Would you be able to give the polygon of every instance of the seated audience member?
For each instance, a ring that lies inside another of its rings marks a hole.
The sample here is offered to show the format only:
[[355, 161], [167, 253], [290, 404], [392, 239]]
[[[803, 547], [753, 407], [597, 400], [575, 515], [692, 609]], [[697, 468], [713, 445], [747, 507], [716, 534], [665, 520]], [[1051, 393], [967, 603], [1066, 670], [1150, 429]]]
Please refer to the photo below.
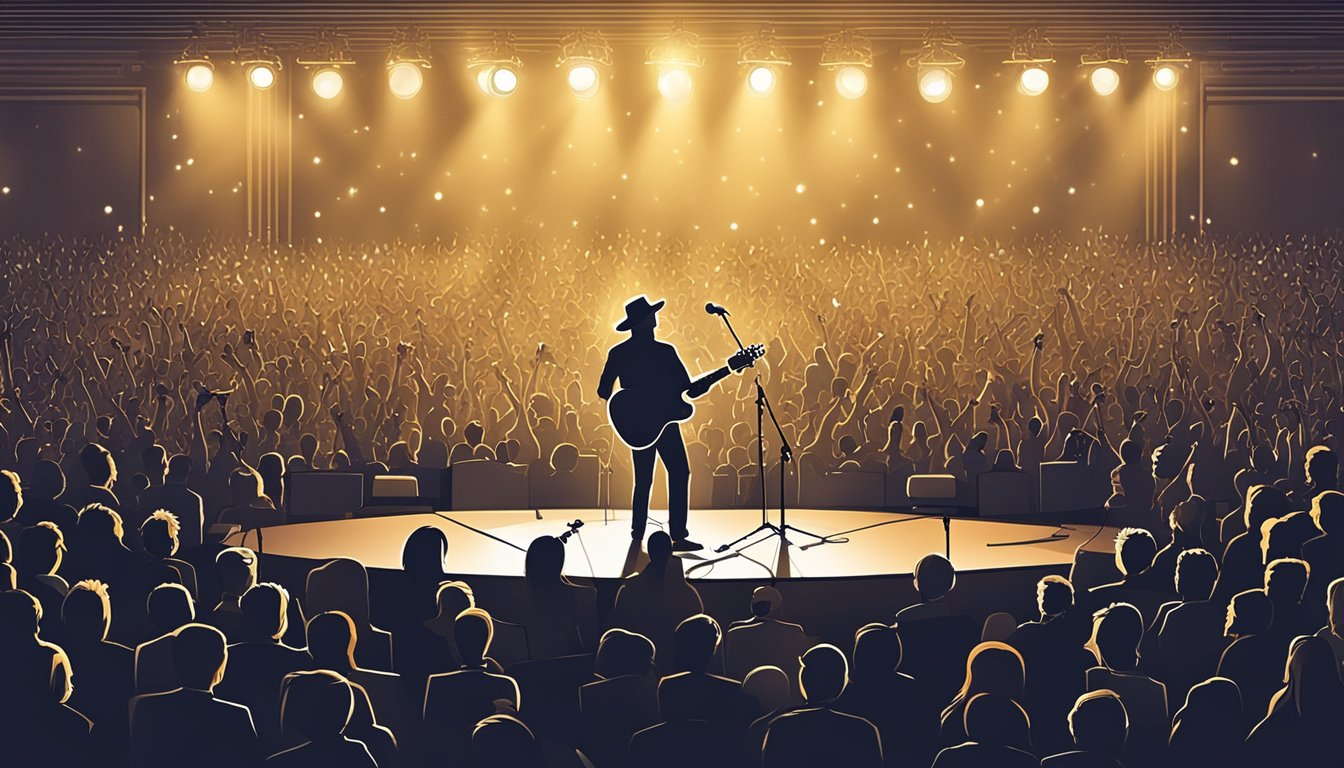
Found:
[[1223, 630], [1225, 618], [1225, 610], [1210, 600], [1218, 575], [1217, 561], [1210, 552], [1201, 548], [1194, 548], [1182, 552], [1177, 560], [1175, 586], [1181, 599], [1161, 614], [1161, 619], [1145, 639], [1151, 657], [1146, 662], [1148, 667], [1167, 684], [1169, 701], [1183, 701], [1187, 690], [1193, 685], [1214, 675], [1217, 669], [1218, 659], [1227, 642]]
[[648, 638], [615, 627], [602, 635], [595, 658], [595, 671], [598, 679], [582, 686], [579, 693], [580, 708], [586, 731], [585, 742], [589, 747], [584, 751], [601, 768], [621, 764], [631, 737], [635, 732], [660, 722], [653, 645]]
[[792, 697], [791, 685], [786, 674], [780, 668], [772, 666], [760, 666], [750, 671], [742, 681], [742, 692], [755, 704], [755, 711], [763, 713], [752, 722], [748, 729], [745, 751], [747, 755], [752, 756], [760, 754], [769, 725], [775, 718], [784, 713], [797, 708], [791, 703]]
[[965, 665], [966, 672], [962, 686], [947, 706], [942, 710], [939, 729], [939, 745], [952, 746], [968, 740], [964, 730], [966, 704], [978, 694], [988, 693], [1020, 703], [1023, 698], [1026, 674], [1023, 658], [1016, 649], [1002, 642], [982, 642], [974, 648], [967, 658]]
[[945, 600], [955, 585], [956, 575], [954, 567], [948, 559], [938, 554], [929, 554], [920, 559], [916, 564], [913, 575], [914, 587], [919, 596], [919, 602], [898, 611], [895, 618], [897, 625], [926, 619], [952, 615], [952, 609]]
[[777, 618], [783, 598], [775, 587], [763, 586], [753, 590], [750, 607], [753, 618], [731, 623], [724, 640], [724, 663], [726, 675], [735, 679], [743, 678], [749, 672], [759, 666], [777, 666], [796, 677], [800, 656], [812, 644], [802, 626]]
[[174, 455], [168, 462], [164, 484], [152, 486], [141, 495], [139, 502], [140, 516], [146, 518], [155, 511], [164, 510], [173, 514], [180, 524], [179, 537], [181, 549], [186, 553], [204, 543], [204, 503], [202, 497], [188, 486], [188, 480], [193, 470], [193, 460], [186, 454]]
[[1323, 612], [1328, 588], [1332, 582], [1344, 576], [1344, 494], [1333, 490], [1320, 493], [1313, 499], [1310, 515], [1320, 535], [1303, 544], [1301, 552], [1302, 559], [1308, 563], [1310, 578], [1304, 602], [1310, 614], [1320, 623], [1326, 618]]
[[81, 578], [101, 578], [107, 583], [114, 609], [111, 636], [118, 641], [133, 644], [147, 638], [151, 631], [145, 611], [145, 602], [150, 591], [160, 583], [176, 581], [177, 573], [167, 566], [153, 564], [145, 553], [133, 551], [124, 544], [122, 519], [118, 512], [101, 504], [91, 504], [79, 510], [79, 518], [71, 550], [70, 570]]
[[81, 510], [88, 505], [97, 504], [105, 506], [113, 510], [119, 510], [121, 505], [112, 489], [118, 478], [116, 463], [111, 453], [99, 443], [88, 443], [78, 453], [79, 464], [88, 483], [69, 487], [61, 497], [61, 501], [77, 510]]
[[514, 714], [502, 713], [484, 718], [471, 729], [469, 746], [470, 764], [479, 768], [542, 768], [550, 764], [531, 730]]
[[356, 559], [336, 558], [311, 570], [308, 575], [306, 589], [308, 610], [313, 614], [328, 612], [343, 612], [355, 625], [359, 642], [356, 649], [356, 659], [360, 667], [383, 671], [392, 670], [392, 639], [390, 633], [373, 625], [370, 620], [369, 582], [366, 567]]
[[876, 727], [880, 733], [885, 765], [926, 765], [933, 757], [937, 724], [935, 704], [917, 680], [902, 671], [902, 651], [900, 634], [892, 627], [877, 622], [861, 627], [855, 634], [850, 680], [834, 706], [837, 710], [864, 718]]
[[1115, 537], [1115, 562], [1123, 577], [1120, 581], [1092, 588], [1088, 594], [1088, 605], [1095, 611], [1117, 602], [1128, 602], [1138, 608], [1146, 623], [1155, 616], [1160, 605], [1172, 595], [1172, 586], [1170, 578], [1163, 582], [1159, 580], [1160, 575], [1151, 569], [1157, 550], [1156, 541], [1147, 530], [1136, 528], [1124, 528]]
[[1124, 761], [1134, 765], [1146, 765], [1160, 759], [1169, 731], [1169, 722], [1166, 688], [1162, 683], [1143, 674], [1139, 668], [1139, 648], [1143, 638], [1143, 620], [1137, 609], [1125, 603], [1117, 603], [1095, 613], [1093, 634], [1089, 644], [1096, 654], [1099, 666], [1088, 669], [1086, 677], [1088, 691], [1111, 690], [1119, 697], [1130, 716], [1129, 737], [1125, 745]]
[[23, 589], [0, 593], [0, 682], [0, 703], [4, 716], [0, 718], [0, 743], [6, 764], [18, 766], [81, 765], [94, 757], [90, 740], [91, 721], [68, 705], [72, 692], [71, 662], [62, 648], [38, 638], [43, 606]]
[[1271, 624], [1268, 633], [1277, 637], [1286, 644], [1295, 637], [1312, 633], [1320, 626], [1311, 620], [1302, 602], [1309, 579], [1309, 567], [1305, 561], [1297, 558], [1279, 558], [1268, 563], [1265, 572], [1264, 590], [1273, 605]]
[[735, 749], [753, 714], [750, 704], [742, 693], [740, 681], [712, 674], [709, 669], [721, 642], [721, 630], [717, 621], [705, 614], [697, 614], [682, 621], [675, 630], [673, 648], [674, 666], [678, 671], [661, 679], [657, 688], [661, 714], [665, 721], [703, 720], [721, 732], [723, 749]]
[[167, 692], [142, 695], [132, 698], [130, 712], [130, 736], [132, 765], [148, 768], [178, 768], [182, 766], [230, 768], [259, 765], [262, 757], [250, 714], [245, 706], [217, 698], [212, 691], [225, 674], [228, 656], [225, 637], [217, 628], [200, 624], [187, 624], [174, 633], [172, 643], [172, 668], [182, 687]]
[[1220, 766], [1242, 766], [1244, 732], [1241, 696], [1236, 683], [1225, 677], [1213, 677], [1193, 686], [1189, 691], [1183, 707], [1174, 714], [1168, 745], [1168, 763], [1173, 766], [1199, 765]]
[[154, 589], [147, 600], [147, 610], [150, 622], [159, 636], [138, 645], [134, 652], [135, 694], [161, 693], [177, 688], [179, 684], [172, 670], [171, 645], [175, 631], [195, 620], [194, 599], [181, 584], [163, 584]]
[[989, 693], [981, 693], [973, 696], [964, 709], [964, 721], [961, 729], [968, 737], [961, 743], [941, 749], [933, 763], [933, 768], [1026, 768], [1040, 764], [1030, 751], [1029, 718], [1019, 703], [1011, 698]]
[[124, 755], [126, 750], [127, 717], [126, 704], [134, 693], [134, 652], [128, 647], [107, 640], [112, 612], [107, 586], [100, 581], [86, 580], [75, 584], [65, 598], [62, 608], [62, 646], [75, 669], [79, 670], [78, 683], [70, 700], [70, 705], [93, 720], [95, 741], [109, 756]]
[[803, 654], [799, 675], [805, 706], [779, 716], [769, 723], [762, 751], [762, 765], [766, 768], [806, 767], [827, 764], [850, 766], [854, 768], [877, 768], [882, 765], [882, 746], [877, 728], [865, 719], [838, 711], [833, 707], [847, 685], [848, 667], [844, 654], [833, 645], [819, 644]]
[[17, 522], [26, 528], [45, 521], [56, 525], [63, 530], [73, 531], [77, 522], [77, 511], [70, 505], [58, 500], [65, 491], [66, 479], [58, 463], [48, 460], [39, 460], [34, 467], [29, 485], [23, 497], [23, 503], [18, 510]]
[[20, 531], [16, 545], [17, 587], [27, 592], [39, 601], [43, 607], [44, 629], [50, 636], [59, 634], [60, 607], [69, 589], [69, 585], [63, 577], [58, 574], [64, 559], [66, 546], [62, 530], [52, 523], [45, 521]]
[[1165, 591], [1172, 584], [1175, 576], [1176, 564], [1180, 554], [1186, 550], [1203, 547], [1202, 534], [1205, 523], [1207, 502], [1200, 497], [1184, 499], [1176, 504], [1169, 516], [1171, 540], [1156, 553], [1151, 566], [1153, 582]]
[[1246, 497], [1242, 519], [1243, 530], [1228, 542], [1220, 560], [1220, 573], [1214, 596], [1214, 601], [1224, 605], [1235, 594], [1250, 589], [1259, 589], [1263, 587], [1265, 562], [1263, 558], [1262, 539], [1265, 521], [1285, 515], [1291, 510], [1290, 500], [1282, 491], [1267, 485], [1251, 486]]
[[1328, 642], [1341, 666], [1341, 670], [1344, 671], [1344, 577], [1332, 582], [1327, 589], [1327, 605], [1328, 617], [1326, 625], [1316, 632], [1316, 636]]
[[1020, 624], [1005, 642], [1019, 650], [1027, 670], [1050, 669], [1049, 675], [1027, 675], [1022, 704], [1032, 714], [1032, 741], [1040, 752], [1064, 751], [1073, 743], [1067, 728], [1067, 715], [1078, 697], [1085, 689], [1085, 672], [1096, 660], [1083, 646], [1091, 631], [1083, 609], [1075, 605], [1073, 585], [1064, 576], [1048, 575], [1037, 582], [1036, 597], [1039, 619]]
[[1075, 750], [1047, 757], [1041, 761], [1042, 768], [1123, 768], [1119, 758], [1125, 744], [1129, 725], [1127, 712], [1122, 701], [1113, 691], [1098, 690], [1081, 695], [1068, 715], [1068, 727], [1076, 746]]
[[411, 532], [403, 545], [401, 558], [402, 568], [395, 576], [395, 586], [390, 599], [386, 604], [373, 606], [375, 619], [379, 619], [392, 631], [395, 644], [406, 631], [421, 627], [423, 623], [435, 616], [437, 595], [441, 585], [451, 579], [445, 570], [449, 543], [446, 533], [438, 527], [425, 525]]
[[1226, 612], [1225, 635], [1233, 639], [1221, 655], [1217, 675], [1234, 681], [1240, 691], [1244, 715], [1243, 730], [1247, 731], [1264, 717], [1270, 698], [1281, 685], [1287, 650], [1287, 642], [1282, 638], [1269, 634], [1273, 613], [1273, 604], [1261, 589], [1245, 590], [1232, 597]]
[[[339, 610], [316, 615], [307, 625], [308, 653], [312, 660], [312, 667], [337, 672], [365, 692], [373, 707], [375, 724], [388, 726], [398, 739], [404, 739], [413, 731], [414, 713], [420, 708], [420, 691], [406, 689], [400, 676], [394, 673], [368, 669], [358, 665], [358, 636], [353, 620]], [[371, 750], [379, 754], [375, 744], [369, 744]]]
[[248, 467], [239, 467], [228, 476], [228, 487], [230, 495], [230, 503], [220, 511], [216, 522], [220, 524], [236, 524], [246, 531], [269, 526], [284, 524], [285, 515], [263, 491], [263, 482], [260, 474]]
[[338, 674], [327, 670], [291, 672], [284, 677], [281, 684], [281, 717], [286, 728], [301, 735], [306, 741], [302, 744], [272, 755], [265, 763], [268, 768], [379, 768], [366, 745], [345, 735], [355, 709], [355, 699], [350, 683]]
[[528, 590], [526, 618], [521, 622], [526, 629], [532, 658], [545, 659], [591, 651], [597, 646], [597, 593], [594, 588], [575, 584], [564, 576], [565, 544], [553, 536], [542, 536], [533, 540], [527, 550], [525, 560], [525, 579]]
[[702, 611], [703, 605], [697, 591], [683, 576], [681, 559], [673, 556], [671, 539], [665, 532], [657, 531], [649, 536], [647, 545], [649, 562], [642, 571], [625, 579], [616, 596], [609, 624], [647, 637], [655, 643], [659, 671], [673, 671], [672, 637], [675, 630], [683, 620]]
[[1334, 655], [1326, 642], [1316, 637], [1299, 637], [1292, 641], [1283, 686], [1271, 699], [1266, 716], [1255, 726], [1246, 739], [1246, 761], [1248, 765], [1324, 766], [1337, 763], [1344, 749], [1344, 687]]
[[279, 748], [281, 731], [280, 702], [281, 682], [288, 674], [311, 667], [312, 661], [307, 652], [286, 646], [281, 639], [287, 628], [288, 591], [276, 584], [263, 582], [252, 587], [240, 600], [243, 621], [240, 640], [229, 644], [229, 662], [227, 672], [215, 690], [220, 697], [247, 706], [251, 713], [263, 751], [274, 752]]
[[213, 609], [201, 616], [202, 621], [221, 630], [231, 642], [242, 641], [245, 633], [244, 622], [240, 604], [242, 596], [257, 583], [258, 560], [254, 551], [244, 547], [229, 547], [219, 552], [215, 557], [216, 575], [220, 591], [220, 600]]
[[473, 728], [480, 721], [496, 713], [498, 700], [506, 700], [515, 712], [521, 703], [518, 685], [512, 677], [487, 671], [485, 662], [493, 636], [493, 623], [489, 613], [480, 608], [469, 608], [458, 615], [454, 629], [454, 642], [463, 664], [455, 671], [432, 675], [427, 682], [422, 712], [425, 749], [447, 764], [459, 764], [468, 753]]
[[152, 512], [141, 525], [140, 536], [145, 551], [153, 558], [153, 562], [170, 568], [177, 574], [177, 582], [186, 587], [194, 596], [199, 594], [195, 569], [190, 563], [175, 557], [181, 544], [179, 538], [181, 527], [175, 515], [165, 510], [160, 509]]

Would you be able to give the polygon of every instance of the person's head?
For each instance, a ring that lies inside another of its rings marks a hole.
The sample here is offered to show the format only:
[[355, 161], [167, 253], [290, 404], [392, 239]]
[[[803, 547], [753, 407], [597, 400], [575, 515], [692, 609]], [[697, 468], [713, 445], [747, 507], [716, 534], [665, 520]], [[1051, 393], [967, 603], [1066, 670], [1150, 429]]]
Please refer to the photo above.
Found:
[[708, 615], [702, 613], [686, 618], [674, 630], [673, 645], [674, 660], [677, 671], [685, 671], [701, 673], [706, 671], [721, 641], [722, 633], [719, 623]]
[[23, 503], [23, 499], [19, 476], [10, 470], [0, 470], [0, 523], [5, 523], [13, 520]]
[[1036, 593], [1038, 611], [1043, 619], [1060, 615], [1072, 608], [1075, 600], [1075, 592], [1073, 586], [1069, 580], [1062, 576], [1051, 574], [1038, 580]]
[[1228, 637], [1240, 637], [1260, 634], [1269, 629], [1273, 619], [1273, 604], [1262, 589], [1252, 589], [1238, 593], [1232, 597], [1227, 608], [1224, 634]]
[[997, 451], [993, 465], [993, 469], [997, 471], [1013, 471], [1017, 469], [1016, 461], [1012, 450], [1007, 448], [1002, 448]]
[[197, 623], [190, 623], [175, 630], [171, 644], [172, 669], [182, 686], [189, 689], [210, 691], [223, 679], [228, 657], [226, 639], [222, 632], [214, 627]]
[[477, 421], [471, 421], [464, 427], [463, 434], [467, 444], [473, 447], [480, 445], [484, 435], [484, 427]]
[[142, 450], [140, 454], [143, 472], [153, 485], [161, 484], [164, 480], [167, 467], [167, 453], [162, 445], [153, 444]]
[[1226, 727], [1230, 723], [1238, 723], [1242, 717], [1242, 697], [1237, 684], [1229, 678], [1214, 676], [1190, 688], [1183, 705], [1175, 715], [1173, 724], [1176, 729], [1187, 727], [1207, 733]]
[[277, 640], [284, 634], [288, 626], [287, 614], [289, 595], [285, 588], [275, 583], [263, 582], [254, 586], [243, 595], [240, 601], [240, 607], [247, 632], [252, 639], [260, 640], [264, 639]]
[[322, 667], [339, 671], [344, 671], [356, 668], [354, 657], [357, 638], [354, 622], [348, 615], [340, 611], [328, 611], [317, 615], [308, 621], [306, 630], [309, 652], [315, 662]]
[[607, 679], [628, 675], [642, 676], [651, 672], [654, 668], [655, 648], [652, 642], [646, 636], [618, 628], [613, 628], [606, 631], [601, 637], [595, 659], [595, 671], [599, 676]]
[[1086, 693], [1079, 697], [1068, 715], [1068, 725], [1075, 744], [1082, 750], [1118, 757], [1125, 744], [1129, 725], [1127, 712], [1119, 696], [1111, 690], [1103, 689]]
[[1134, 465], [1140, 463], [1142, 459], [1144, 446], [1142, 442], [1134, 439], [1124, 439], [1121, 443], [1119, 453], [1122, 462], [1127, 465]]
[[553, 471], [565, 473], [573, 472], [578, 465], [580, 454], [578, 447], [571, 443], [564, 442], [557, 445], [553, 450], [550, 457], [550, 466]]
[[34, 466], [32, 472], [32, 481], [30, 485], [30, 494], [34, 499], [53, 500], [57, 498], [65, 491], [66, 479], [61, 467], [57, 462], [43, 459], [37, 462]]
[[165, 478], [165, 484], [185, 484], [191, 474], [193, 467], [192, 459], [187, 454], [177, 454], [170, 459], [167, 466], [167, 472]]
[[955, 584], [955, 570], [952, 564], [945, 556], [934, 553], [924, 556], [916, 564], [913, 576], [914, 586], [922, 601], [938, 600], [946, 596], [952, 589]]
[[1141, 528], [1125, 527], [1117, 534], [1115, 540], [1115, 562], [1121, 573], [1127, 576], [1137, 575], [1150, 567], [1157, 552], [1156, 542], [1151, 533]]
[[145, 551], [156, 557], [167, 558], [176, 554], [179, 544], [180, 523], [176, 515], [164, 509], [160, 509], [153, 512], [141, 525], [141, 538]]
[[991, 641], [979, 643], [967, 657], [965, 679], [954, 701], [963, 702], [978, 693], [992, 693], [1016, 699], [1021, 697], [1025, 681], [1025, 664], [1022, 656], [1014, 647], [1002, 642]]
[[561, 580], [565, 557], [565, 545], [556, 536], [537, 536], [530, 544], [525, 555], [525, 577], [529, 585], [533, 588], [552, 585]]
[[1314, 525], [1323, 533], [1329, 535], [1338, 533], [1344, 535], [1344, 493], [1329, 489], [1318, 494], [1313, 499], [1310, 514]]
[[993, 693], [982, 693], [974, 696], [968, 702], [963, 715], [963, 726], [969, 740], [982, 745], [1016, 748], [1026, 750], [1030, 748], [1030, 721], [1024, 709], [1011, 697]]
[[790, 684], [787, 674], [779, 666], [763, 665], [752, 669], [742, 680], [742, 691], [757, 703], [760, 711], [766, 713], [775, 712], [787, 706], [790, 696]]
[[121, 543], [123, 538], [123, 522], [119, 513], [103, 504], [92, 503], [79, 510], [77, 521], [77, 543], [81, 546], [90, 544], [101, 547], [114, 546]]
[[157, 585], [150, 593], [146, 602], [148, 616], [151, 622], [158, 631], [164, 633], [175, 630], [195, 620], [194, 602], [190, 593], [184, 586], [174, 583]]
[[473, 728], [470, 739], [471, 743], [472, 764], [480, 768], [542, 768], [545, 764], [542, 750], [531, 730], [517, 717], [511, 714], [494, 714], [480, 721]]
[[844, 653], [834, 646], [825, 643], [812, 646], [800, 659], [799, 683], [804, 699], [810, 704], [823, 704], [834, 700], [839, 697], [848, 683], [848, 666]]
[[115, 482], [117, 474], [116, 465], [111, 453], [104, 447], [96, 443], [89, 443], [79, 452], [79, 462], [91, 486], [109, 487]]
[[490, 614], [483, 609], [474, 607], [462, 611], [456, 618], [453, 625], [453, 640], [463, 663], [469, 666], [478, 666], [484, 663], [494, 634], [494, 625]]
[[1208, 600], [1212, 593], [1219, 574], [1218, 560], [1207, 550], [1199, 547], [1182, 551], [1177, 557], [1174, 584], [1177, 594], [1185, 601], [1199, 601]]
[[1281, 517], [1291, 511], [1290, 499], [1280, 490], [1272, 486], [1260, 484], [1253, 486], [1248, 490], [1244, 507], [1244, 523], [1247, 531], [1255, 540], [1259, 540], [1264, 523], [1271, 518]]
[[256, 584], [258, 563], [256, 554], [250, 549], [243, 547], [230, 547], [219, 552], [215, 559], [216, 573], [221, 591], [225, 596], [240, 597]]
[[367, 623], [370, 609], [367, 570], [360, 561], [349, 558], [335, 558], [309, 571], [306, 584], [307, 606], [315, 612], [338, 610], [344, 612], [361, 626]]
[[1042, 419], [1037, 416], [1033, 416], [1028, 422], [1028, 430], [1033, 437], [1037, 437], [1040, 435], [1044, 425]]
[[293, 672], [285, 676], [281, 684], [280, 718], [284, 727], [293, 729], [311, 742], [321, 742], [336, 738], [344, 732], [354, 711], [354, 695], [349, 681], [338, 673], [327, 670]]
[[248, 506], [259, 500], [263, 495], [263, 481], [261, 475], [255, 470], [245, 467], [240, 467], [232, 471], [227, 479], [232, 502], [236, 506]]
[[1128, 603], [1114, 603], [1093, 614], [1093, 632], [1090, 644], [1095, 650], [1101, 664], [1113, 670], [1128, 671], [1137, 667], [1139, 659], [1139, 646], [1142, 640], [1144, 631], [1142, 615], [1136, 607]]
[[853, 650], [853, 670], [856, 676], [862, 676], [888, 673], [898, 668], [902, 660], [903, 648], [899, 633], [894, 627], [880, 623], [868, 623], [856, 631]]
[[475, 606], [473, 591], [466, 582], [454, 580], [441, 583], [436, 592], [437, 619], [441, 620], [446, 618], [452, 620], [464, 610]]
[[664, 573], [672, 555], [672, 544], [670, 536], [665, 531], [656, 531], [649, 536], [647, 543], [647, 551], [649, 558], [649, 567], [657, 573]]
[[17, 571], [13, 565], [8, 562], [0, 562], [0, 592], [17, 589], [17, 584], [18, 580]]
[[1344, 685], [1341, 681], [1339, 663], [1329, 643], [1323, 638], [1315, 636], [1299, 636], [1294, 639], [1290, 646], [1283, 679], [1286, 687], [1272, 705], [1285, 705], [1295, 708], [1300, 716], [1316, 718], [1324, 716], [1332, 719], [1325, 724], [1329, 727], [1338, 727], [1337, 716], [1338, 706], [1344, 703]]
[[1275, 605], [1284, 606], [1299, 603], [1305, 591], [1310, 573], [1310, 566], [1305, 561], [1298, 558], [1280, 558], [1268, 563], [1264, 576], [1264, 592]]
[[1336, 455], [1332, 449], [1324, 445], [1317, 445], [1307, 450], [1305, 457], [1305, 473], [1307, 482], [1314, 488], [1321, 489], [1333, 489], [1337, 482], [1338, 464]]
[[1205, 510], [1206, 504], [1202, 498], [1195, 497], [1182, 500], [1175, 505], [1168, 518], [1169, 526], [1174, 536], [1187, 538], [1198, 537], [1205, 520]]
[[751, 598], [750, 608], [752, 615], [758, 618], [767, 618], [776, 614], [782, 604], [782, 594], [773, 586], [761, 586], [754, 589]]
[[16, 639], [30, 642], [37, 636], [42, 615], [41, 605], [35, 597], [23, 590], [0, 592], [0, 638]]
[[418, 527], [407, 538], [403, 547], [401, 560], [403, 570], [415, 580], [421, 582], [436, 582], [444, 580], [449, 543], [445, 532], [439, 528], [427, 525]]
[[1330, 629], [1336, 637], [1344, 637], [1344, 578], [1340, 578], [1331, 582], [1327, 589], [1327, 605]]
[[49, 521], [42, 521], [20, 531], [17, 542], [16, 563], [18, 571], [25, 574], [45, 575], [55, 573], [61, 565], [66, 547], [63, 533], [57, 525]]
[[67, 635], [70, 639], [85, 642], [105, 640], [110, 626], [111, 618], [111, 607], [107, 584], [96, 580], [81, 580], [71, 587], [62, 604], [61, 617]]

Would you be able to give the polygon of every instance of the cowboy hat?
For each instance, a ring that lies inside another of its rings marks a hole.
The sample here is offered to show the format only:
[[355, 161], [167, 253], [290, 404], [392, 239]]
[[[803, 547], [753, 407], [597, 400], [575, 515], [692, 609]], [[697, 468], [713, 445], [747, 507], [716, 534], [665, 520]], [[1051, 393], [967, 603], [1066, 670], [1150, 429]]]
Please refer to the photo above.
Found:
[[625, 306], [626, 317], [614, 329], [618, 331], [628, 331], [638, 326], [646, 319], [660, 310], [665, 304], [665, 299], [651, 304], [648, 300], [646, 295], [642, 294], [629, 300]]

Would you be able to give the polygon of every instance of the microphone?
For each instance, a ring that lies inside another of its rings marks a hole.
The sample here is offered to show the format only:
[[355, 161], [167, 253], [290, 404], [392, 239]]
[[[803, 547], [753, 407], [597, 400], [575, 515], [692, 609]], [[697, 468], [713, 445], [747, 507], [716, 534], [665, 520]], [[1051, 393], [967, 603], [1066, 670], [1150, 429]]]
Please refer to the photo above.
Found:
[[731, 314], [723, 307], [715, 304], [711, 302], [705, 304], [705, 312], [711, 315], [728, 316]]

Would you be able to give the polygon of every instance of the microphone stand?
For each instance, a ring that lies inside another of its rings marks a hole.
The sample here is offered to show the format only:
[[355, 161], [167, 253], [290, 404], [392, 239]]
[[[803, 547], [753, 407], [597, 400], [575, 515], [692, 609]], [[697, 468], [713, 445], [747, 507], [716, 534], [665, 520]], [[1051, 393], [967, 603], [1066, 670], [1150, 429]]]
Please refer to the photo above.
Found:
[[[774, 413], [758, 374], [754, 381], [757, 392], [755, 401], [757, 412], [758, 474], [761, 493], [761, 524], [754, 529], [732, 541], [716, 548], [714, 552], [721, 553], [764, 531], [768, 531], [770, 535], [745, 546], [751, 547], [778, 535], [785, 546], [790, 545], [786, 532], [793, 531], [826, 542], [828, 538], [788, 525], [786, 521], [785, 479], [788, 464], [792, 461], [793, 452]], [[780, 440], [780, 525], [775, 525], [768, 520], [763, 433], [763, 420], [767, 412]], [[720, 315], [740, 350], [742, 345], [727, 317], [727, 313], [723, 311]]]

